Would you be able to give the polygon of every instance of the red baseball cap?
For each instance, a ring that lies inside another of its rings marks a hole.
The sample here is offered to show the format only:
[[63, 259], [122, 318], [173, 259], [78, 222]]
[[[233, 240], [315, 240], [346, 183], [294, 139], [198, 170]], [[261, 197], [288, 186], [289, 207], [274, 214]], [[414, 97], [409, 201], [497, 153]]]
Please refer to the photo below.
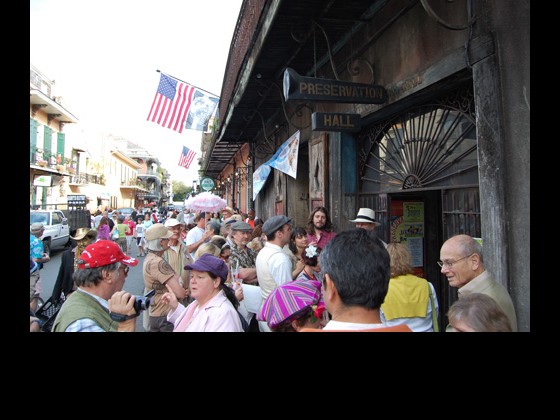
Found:
[[125, 255], [118, 244], [110, 240], [100, 240], [85, 247], [78, 260], [78, 268], [80, 269], [101, 267], [107, 265], [117, 262], [121, 262], [126, 265], [131, 266], [136, 266], [138, 263], [138, 259]]

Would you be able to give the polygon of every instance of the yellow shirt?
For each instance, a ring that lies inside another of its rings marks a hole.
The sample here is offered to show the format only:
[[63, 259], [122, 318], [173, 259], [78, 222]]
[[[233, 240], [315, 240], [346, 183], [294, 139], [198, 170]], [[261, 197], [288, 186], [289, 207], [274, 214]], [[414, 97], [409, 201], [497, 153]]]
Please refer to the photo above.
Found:
[[429, 296], [429, 286], [427, 280], [423, 279], [412, 274], [407, 274], [390, 279], [388, 292], [381, 307], [386, 318], [389, 320], [396, 318], [426, 317], [427, 313]]

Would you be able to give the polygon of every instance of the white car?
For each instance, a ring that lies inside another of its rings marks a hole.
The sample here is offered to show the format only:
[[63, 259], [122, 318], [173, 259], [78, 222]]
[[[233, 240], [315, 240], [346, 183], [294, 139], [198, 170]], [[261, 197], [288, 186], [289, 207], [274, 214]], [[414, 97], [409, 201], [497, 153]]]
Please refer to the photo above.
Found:
[[36, 222], [41, 222], [44, 226], [44, 231], [41, 237], [44, 247], [44, 252], [50, 255], [51, 249], [64, 247], [68, 244], [70, 240], [68, 220], [60, 210], [30, 210], [30, 225]]

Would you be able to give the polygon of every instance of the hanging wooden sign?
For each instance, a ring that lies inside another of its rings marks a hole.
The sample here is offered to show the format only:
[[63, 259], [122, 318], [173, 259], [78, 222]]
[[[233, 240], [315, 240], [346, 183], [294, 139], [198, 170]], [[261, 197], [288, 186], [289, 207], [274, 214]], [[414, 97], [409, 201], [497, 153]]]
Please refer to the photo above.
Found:
[[322, 102], [355, 103], [379, 104], [386, 103], [388, 96], [386, 89], [379, 85], [366, 84], [340, 81], [336, 80], [305, 77], [301, 76], [294, 70], [287, 67], [284, 73], [283, 84], [284, 97], [286, 101], [295, 99]]
[[361, 128], [361, 118], [360, 114], [330, 113], [314, 112], [312, 115], [312, 131], [341, 131], [348, 132], [359, 131]]

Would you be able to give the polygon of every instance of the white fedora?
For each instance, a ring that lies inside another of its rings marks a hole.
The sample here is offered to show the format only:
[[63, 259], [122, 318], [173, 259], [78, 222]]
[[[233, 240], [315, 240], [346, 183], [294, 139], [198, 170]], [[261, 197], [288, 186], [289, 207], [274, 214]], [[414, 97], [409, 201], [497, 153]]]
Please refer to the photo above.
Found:
[[350, 222], [357, 223], [357, 222], [366, 223], [373, 223], [377, 225], [381, 224], [375, 220], [375, 214], [373, 210], [368, 208], [360, 208], [358, 212], [357, 216], [355, 220], [350, 220]]

